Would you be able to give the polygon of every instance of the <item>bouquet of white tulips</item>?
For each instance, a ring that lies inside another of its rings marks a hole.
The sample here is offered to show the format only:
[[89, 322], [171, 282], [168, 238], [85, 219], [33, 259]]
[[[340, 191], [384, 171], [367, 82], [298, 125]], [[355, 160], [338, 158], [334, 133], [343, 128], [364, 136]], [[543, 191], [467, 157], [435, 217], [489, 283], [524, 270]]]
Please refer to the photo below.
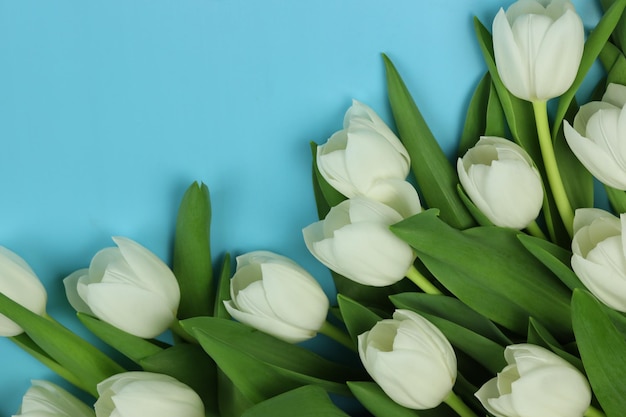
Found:
[[[313, 276], [289, 258], [264, 250], [238, 255], [234, 272], [228, 255], [215, 268], [209, 244], [211, 210], [207, 186], [195, 182], [189, 187], [180, 206], [176, 225], [172, 269], [139, 243], [124, 237], [114, 237], [115, 246], [96, 253], [88, 268], [77, 271], [64, 280], [67, 297], [83, 325], [116, 352], [107, 355], [45, 314], [46, 292], [30, 267], [16, 254], [0, 246], [0, 332], [76, 387], [73, 393], [47, 381], [33, 381], [16, 416], [217, 417], [372, 416], [621, 417], [626, 410], [626, 252], [626, 16], [626, 0], [601, 0], [605, 15], [588, 35], [569, 0], [520, 0], [496, 15], [491, 32], [477, 19], [474, 28], [488, 68], [470, 103], [456, 161], [451, 162], [437, 143], [391, 60], [384, 55], [388, 93], [397, 134], [368, 106], [355, 100], [345, 115], [343, 127], [322, 144], [313, 144], [313, 186], [320, 218], [301, 230], [310, 253], [331, 270], [338, 294], [337, 302], [328, 299]], [[301, 344], [320, 333], [332, 338], [341, 354], [329, 359]], [[583, 80], [596, 60], [606, 69], [591, 98], [575, 96]], [[606, 193], [611, 207], [594, 206], [594, 190]]]

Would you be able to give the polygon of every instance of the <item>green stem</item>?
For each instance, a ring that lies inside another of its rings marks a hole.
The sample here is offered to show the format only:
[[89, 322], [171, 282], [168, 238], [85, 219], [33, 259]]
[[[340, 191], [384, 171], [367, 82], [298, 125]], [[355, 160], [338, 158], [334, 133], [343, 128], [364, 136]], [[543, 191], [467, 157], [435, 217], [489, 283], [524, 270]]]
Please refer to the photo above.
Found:
[[532, 101], [541, 151], [546, 172], [549, 185], [561, 218], [570, 236], [572, 236], [574, 214], [565, 190], [564, 186], [557, 164], [552, 141], [548, 119], [546, 101]]
[[334, 340], [344, 346], [351, 350], [356, 352], [357, 350], [352, 340], [346, 333], [342, 331], [338, 328], [327, 321], [326, 320], [320, 329], [319, 328], [319, 333], [323, 334]]
[[441, 295], [443, 293], [438, 289], [422, 274], [412, 265], [408, 271], [407, 270], [406, 277], [408, 278], [420, 288], [424, 293], [437, 295]]
[[461, 417], [478, 417], [463, 401], [460, 397], [458, 397], [455, 393], [451, 391], [447, 398], [443, 401], [451, 408]]
[[532, 221], [526, 228], [527, 232], [531, 235], [540, 238], [544, 240], [548, 240], [545, 234], [544, 233], [535, 221]]
[[584, 414], [584, 417], [606, 417], [606, 415], [600, 410], [590, 405]]

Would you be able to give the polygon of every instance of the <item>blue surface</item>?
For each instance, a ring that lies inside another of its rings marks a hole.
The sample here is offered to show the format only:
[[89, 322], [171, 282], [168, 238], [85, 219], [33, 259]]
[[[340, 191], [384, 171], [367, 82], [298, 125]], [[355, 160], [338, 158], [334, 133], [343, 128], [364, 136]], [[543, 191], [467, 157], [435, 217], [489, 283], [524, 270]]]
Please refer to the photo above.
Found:
[[[368, 104], [390, 121], [380, 52], [386, 52], [397, 66], [436, 136], [451, 156], [461, 131], [466, 107], [474, 87], [486, 69], [474, 38], [472, 17], [476, 15], [489, 27], [502, 1], [488, 0], [427, 2], [411, 0], [327, 0], [305, 1], [257, 0], [108, 1], [94, 2], [66, 1], [0, 0], [0, 243], [21, 255], [37, 272], [50, 294], [48, 313], [66, 323], [73, 323], [73, 313], [65, 302], [61, 280], [75, 269], [86, 266], [97, 250], [112, 245], [111, 235], [123, 235], [135, 239], [169, 261], [176, 208], [185, 189], [194, 180], [204, 181], [211, 190], [213, 206], [212, 242], [216, 258], [228, 251], [235, 255], [258, 249], [273, 250], [295, 259], [319, 278], [331, 298], [335, 294], [328, 274], [306, 251], [300, 230], [316, 219], [310, 181], [309, 141], [322, 142], [342, 126], [343, 115], [353, 97]], [[0, 417], [15, 413], [31, 378], [60, 379], [6, 340], [0, 340]], [[574, 1], [589, 28], [601, 14], [595, 0]]]

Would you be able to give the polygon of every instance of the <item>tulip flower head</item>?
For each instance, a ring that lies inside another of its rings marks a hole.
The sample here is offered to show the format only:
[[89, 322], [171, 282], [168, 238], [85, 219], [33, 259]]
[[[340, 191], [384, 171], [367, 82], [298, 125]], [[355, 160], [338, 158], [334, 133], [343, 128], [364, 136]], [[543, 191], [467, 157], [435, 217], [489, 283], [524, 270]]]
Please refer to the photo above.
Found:
[[511, 141], [497, 137], [482, 137], [474, 147], [467, 151], [465, 155], [457, 160], [457, 170], [460, 182], [468, 196], [476, 206], [494, 225], [518, 229], [524, 228], [538, 217], [543, 201], [543, 190], [541, 178], [530, 157], [523, 149]]
[[231, 300], [225, 301], [224, 305], [231, 316], [241, 322], [290, 343], [297, 343], [314, 337], [325, 322], [328, 313], [329, 301], [318, 282], [305, 270], [288, 258], [268, 251], [256, 251], [237, 257], [237, 269], [230, 282]]
[[572, 242], [572, 254], [571, 262], [572, 268], [585, 287], [603, 303], [616, 310], [626, 313], [626, 257], [624, 249], [624, 239], [626, 235], [626, 214], [621, 214], [620, 219], [603, 210], [591, 208], [576, 209], [574, 220], [574, 236]]
[[[34, 272], [30, 267], [23, 259], [13, 252], [4, 247], [0, 246], [0, 292], [9, 298], [38, 315], [43, 315], [45, 312], [47, 297], [46, 291], [42, 284]], [[5, 316], [0, 314], [0, 336], [9, 337], [15, 336], [22, 333], [23, 329]]]
[[448, 397], [456, 380], [457, 370], [456, 356], [452, 347], [440, 330], [427, 320], [418, 314], [408, 310], [395, 310], [393, 318], [380, 321], [370, 330], [358, 336], [358, 350], [363, 365], [373, 379], [393, 401], [405, 407], [413, 409], [428, 409], [436, 407]]
[[391, 208], [379, 202], [362, 197], [355, 197], [344, 201], [331, 209], [324, 220], [310, 225], [303, 230], [304, 239], [308, 249], [319, 261], [332, 270], [360, 284], [378, 287], [392, 285], [403, 278], [413, 263], [415, 256], [410, 246], [396, 236], [389, 230], [389, 226], [403, 220], [402, 216]]
[[147, 372], [127, 372], [115, 375], [101, 382], [97, 387], [99, 397], [94, 406], [97, 417], [187, 417], [205, 417], [204, 406], [198, 394], [189, 387], [170, 376]]
[[626, 190], [626, 148], [623, 144], [626, 140], [626, 112], [624, 108], [626, 101], [626, 86], [615, 84], [609, 84], [606, 92], [600, 102], [592, 102], [581, 106], [573, 122], [573, 128], [568, 122], [564, 120], [564, 133], [568, 144], [572, 151], [589, 172], [606, 185], [621, 190]]
[[175, 276], [165, 263], [147, 249], [132, 240], [115, 236], [114, 241], [118, 247], [104, 249], [97, 253], [92, 260], [89, 268], [76, 271], [64, 280], [67, 298], [74, 309], [96, 316], [103, 321], [129, 333], [144, 338], [156, 337], [168, 328], [175, 319], [180, 299], [180, 290]]
[[519, 98], [529, 101], [543, 101], [562, 95], [572, 84], [578, 71], [584, 46], [584, 29], [582, 21], [569, 0], [518, 0], [505, 11], [501, 9], [493, 21], [493, 43], [495, 59], [498, 73], [503, 83], [512, 94]]
[[508, 365], [497, 376], [486, 383], [475, 394], [487, 411], [497, 417], [582, 417], [590, 404], [591, 398], [591, 390], [585, 377], [573, 366], [552, 352], [538, 346], [527, 344], [509, 345], [505, 350], [505, 358]]
[[93, 410], [64, 389], [52, 383], [41, 380], [33, 380], [31, 386], [23, 397], [20, 411], [13, 417], [40, 417], [44, 416], [59, 417], [94, 417], [95, 414]]

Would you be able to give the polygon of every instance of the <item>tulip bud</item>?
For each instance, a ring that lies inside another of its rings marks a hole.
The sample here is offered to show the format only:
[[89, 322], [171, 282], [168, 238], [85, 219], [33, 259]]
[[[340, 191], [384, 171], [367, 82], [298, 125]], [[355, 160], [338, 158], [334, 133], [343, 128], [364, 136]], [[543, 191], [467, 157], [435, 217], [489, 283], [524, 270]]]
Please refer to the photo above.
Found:
[[[45, 311], [47, 296], [46, 290], [34, 272], [30, 267], [23, 259], [13, 252], [0, 245], [0, 292], [12, 300], [33, 312], [39, 315], [43, 315]], [[22, 333], [23, 329], [3, 315], [0, 314], [0, 336], [10, 337], [18, 335]]]
[[303, 229], [304, 240], [308, 249], [319, 261], [332, 270], [360, 284], [380, 287], [394, 284], [403, 278], [413, 263], [415, 256], [410, 246], [396, 236], [389, 230], [389, 226], [402, 220], [402, 216], [391, 208], [379, 202], [362, 197], [356, 197], [344, 201], [331, 209], [324, 220], [313, 224]]
[[326, 143], [317, 147], [317, 165], [322, 176], [334, 188], [347, 197], [365, 196], [390, 205], [407, 217], [420, 211], [419, 198], [414, 188], [405, 181], [410, 169], [410, 158], [407, 151], [397, 137], [371, 108], [355, 100], [344, 116], [344, 128], [331, 136]]
[[621, 214], [620, 219], [603, 210], [591, 208], [576, 209], [574, 220], [574, 236], [572, 242], [572, 253], [571, 264], [574, 271], [586, 288], [602, 302], [615, 310], [626, 312], [626, 258], [624, 250], [624, 242], [626, 226], [626, 214]]
[[226, 309], [233, 318], [252, 327], [291, 343], [297, 343], [314, 337], [325, 321], [328, 311], [329, 301], [319, 284], [307, 271], [288, 258], [266, 251], [256, 251], [237, 257], [237, 270], [230, 282], [231, 300], [224, 302]]
[[38, 417], [42, 416], [65, 417], [94, 417], [95, 413], [92, 409], [65, 390], [55, 384], [41, 380], [33, 380], [32, 385], [23, 397], [20, 411], [13, 417]]
[[117, 248], [106, 248], [97, 253], [92, 260], [89, 268], [76, 271], [64, 280], [67, 298], [74, 309], [96, 316], [101, 320], [138, 337], [149, 338], [155, 337], [167, 329], [175, 319], [180, 297], [180, 290], [174, 274], [156, 255], [132, 240], [121, 237], [114, 237]]
[[128, 372], [112, 376], [98, 384], [97, 389], [99, 397], [95, 404], [96, 417], [143, 417], [147, 416], [154, 417], [204, 417], [204, 406], [198, 394], [186, 385], [169, 376], [147, 372]]
[[506, 139], [495, 137], [481, 137], [477, 144], [457, 160], [457, 170], [460, 181], [465, 191], [474, 204], [494, 225], [518, 229], [524, 228], [537, 217], [541, 209], [543, 201], [543, 191], [541, 178], [530, 157], [521, 147]]
[[509, 91], [517, 97], [529, 101], [543, 101], [562, 95], [572, 84], [578, 71], [584, 46], [584, 29], [582, 21], [576, 13], [573, 5], [567, 0], [552, 0], [545, 6], [546, 1], [532, 0], [520, 0], [508, 7], [506, 14], [502, 8], [493, 20], [493, 43], [496, 65], [500, 78]]
[[480, 401], [487, 411], [497, 417], [528, 417], [539, 416], [562, 417], [582, 417], [590, 404], [591, 398], [591, 390], [585, 377], [573, 366], [552, 352], [538, 346], [527, 344], [509, 345], [505, 350], [505, 358], [508, 365], [494, 378], [483, 385], [475, 395]]
[[395, 310], [393, 318], [380, 321], [370, 330], [358, 336], [358, 350], [363, 365], [374, 380], [393, 401], [405, 407], [413, 409], [429, 409], [437, 406], [448, 397], [456, 380], [457, 370], [456, 356], [452, 347], [440, 330], [427, 320], [418, 314], [408, 310]]
[[610, 84], [601, 101], [588, 103], [581, 107], [574, 119], [573, 127], [565, 120], [564, 125], [564, 133], [568, 144], [572, 151], [589, 172], [604, 184], [620, 190], [626, 190], [626, 148], [623, 143], [626, 138], [626, 112], [624, 108], [626, 101], [626, 86], [615, 84]]

